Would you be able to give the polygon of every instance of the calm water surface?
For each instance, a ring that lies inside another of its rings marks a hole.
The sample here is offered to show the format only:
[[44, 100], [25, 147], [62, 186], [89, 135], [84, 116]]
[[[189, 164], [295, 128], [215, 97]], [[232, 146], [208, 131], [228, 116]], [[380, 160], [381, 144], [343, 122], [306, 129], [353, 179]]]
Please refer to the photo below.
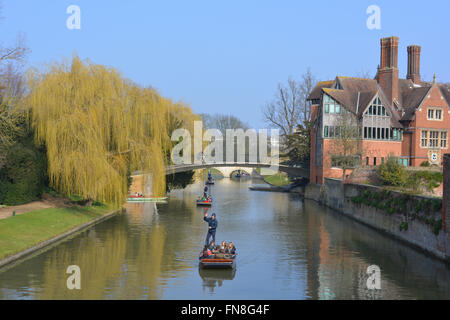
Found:
[[[441, 263], [313, 202], [300, 200], [298, 196], [291, 194], [248, 191], [248, 186], [253, 182], [224, 179], [211, 188], [215, 203], [209, 213], [216, 212], [219, 224], [216, 240], [234, 241], [238, 250], [237, 267], [232, 271], [199, 270], [197, 256], [206, 236], [207, 224], [202, 220], [205, 209], [195, 207], [195, 200], [202, 190], [200, 183], [172, 192], [168, 203], [155, 206], [151, 203], [127, 205], [127, 211], [65, 241], [50, 249], [0, 273], [0, 299], [432, 299], [450, 299], [450, 268]], [[368, 265], [378, 265], [381, 269], [381, 290], [368, 290], [366, 286]], [[81, 270], [81, 290], [68, 290], [66, 269], [70, 265], [78, 265]]]

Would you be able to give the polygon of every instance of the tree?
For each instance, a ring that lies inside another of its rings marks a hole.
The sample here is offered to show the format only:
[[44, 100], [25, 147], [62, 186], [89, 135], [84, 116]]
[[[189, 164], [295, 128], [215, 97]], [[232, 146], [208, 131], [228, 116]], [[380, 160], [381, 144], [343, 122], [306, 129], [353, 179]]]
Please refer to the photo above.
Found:
[[406, 181], [408, 176], [406, 170], [404, 166], [400, 164], [399, 159], [393, 156], [394, 155], [389, 155], [386, 162], [380, 165], [377, 170], [380, 177], [384, 185], [397, 186], [403, 186]]
[[[17, 135], [22, 133], [21, 128], [19, 124], [23, 115], [21, 111], [16, 108], [16, 104], [23, 96], [25, 88], [22, 79], [22, 67], [29, 50], [25, 44], [25, 40], [24, 36], [18, 35], [16, 43], [10, 46], [5, 46], [0, 43], [0, 169], [4, 166], [8, 148], [14, 144], [14, 140]], [[0, 17], [1, 15], [1, 1], [0, 3]]]
[[284, 136], [293, 134], [295, 128], [300, 124], [302, 125], [311, 120], [311, 111], [310, 104], [307, 99], [312, 90], [318, 82], [309, 69], [301, 76], [300, 82], [290, 77], [287, 82], [287, 86], [279, 83], [274, 99], [271, 102], [267, 103], [263, 109], [264, 120], [271, 125], [279, 129]]
[[127, 193], [127, 173], [139, 170], [151, 173], [152, 181], [153, 195], [160, 196], [165, 193], [165, 171], [166, 155], [172, 144], [168, 133], [171, 111], [175, 112], [181, 108], [192, 114], [188, 107], [177, 106], [170, 100], [162, 97], [153, 89], [139, 87], [131, 81], [124, 78], [114, 69], [81, 61], [78, 57], [74, 57], [70, 65], [64, 63], [51, 65], [49, 69], [41, 73], [34, 72], [29, 75], [29, 93], [24, 101], [30, 113], [32, 126], [35, 131], [36, 142], [45, 145], [47, 151], [49, 183], [58, 191], [66, 195], [78, 195], [87, 200], [95, 200], [109, 203], [122, 204]]
[[212, 115], [208, 114], [201, 114], [204, 126], [207, 129], [218, 129], [225, 136], [227, 129], [243, 129], [245, 130], [249, 128], [249, 125], [238, 118], [232, 115], [216, 114]]
[[309, 167], [310, 155], [311, 146], [310, 141], [310, 123], [306, 121], [305, 125], [299, 125], [294, 133], [288, 136], [287, 137], [287, 144], [289, 147], [287, 154], [291, 163], [299, 165], [303, 167]]
[[342, 107], [340, 113], [335, 116], [333, 125], [329, 127], [328, 136], [332, 137], [331, 150], [331, 166], [334, 167], [341, 168], [343, 172], [342, 179], [344, 180], [346, 176], [346, 171], [355, 168], [361, 164], [361, 158], [363, 153], [361, 127], [356, 115]]
[[358, 78], [367, 79], [373, 79], [373, 77], [369, 71], [365, 70], [361, 70], [361, 71], [357, 73], [356, 77]]

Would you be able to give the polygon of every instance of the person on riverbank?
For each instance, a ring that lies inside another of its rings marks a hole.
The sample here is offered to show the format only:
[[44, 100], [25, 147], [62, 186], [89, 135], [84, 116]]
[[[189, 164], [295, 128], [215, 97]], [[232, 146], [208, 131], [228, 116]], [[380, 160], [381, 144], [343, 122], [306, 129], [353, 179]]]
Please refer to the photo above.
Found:
[[205, 212], [204, 219], [204, 221], [208, 222], [208, 232], [206, 238], [206, 245], [210, 244], [209, 243], [209, 240], [212, 236], [212, 242], [216, 243], [215, 242], [215, 238], [216, 230], [218, 226], [218, 222], [216, 218], [216, 214], [214, 212], [209, 218], [207, 212]]

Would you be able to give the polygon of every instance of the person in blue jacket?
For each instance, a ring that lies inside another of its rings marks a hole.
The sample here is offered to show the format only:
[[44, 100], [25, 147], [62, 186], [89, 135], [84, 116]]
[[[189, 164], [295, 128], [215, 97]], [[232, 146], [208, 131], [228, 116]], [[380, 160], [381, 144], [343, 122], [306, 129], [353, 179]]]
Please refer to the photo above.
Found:
[[216, 218], [216, 214], [214, 212], [209, 218], [207, 212], [205, 212], [204, 219], [204, 221], [208, 222], [208, 231], [205, 244], [208, 245], [209, 245], [209, 240], [212, 236], [212, 241], [216, 242], [215, 241], [215, 237], [216, 231], [218, 224], [218, 222]]

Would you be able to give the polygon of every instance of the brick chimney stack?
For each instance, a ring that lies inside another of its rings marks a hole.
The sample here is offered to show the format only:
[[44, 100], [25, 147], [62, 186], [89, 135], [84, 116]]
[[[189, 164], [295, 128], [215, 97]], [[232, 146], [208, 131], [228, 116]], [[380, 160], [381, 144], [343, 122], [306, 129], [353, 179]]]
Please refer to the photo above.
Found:
[[416, 45], [410, 45], [412, 46], [408, 46], [407, 50], [408, 54], [408, 68], [407, 79], [412, 79], [413, 83], [417, 84], [421, 82], [420, 73], [420, 59], [421, 47]]
[[398, 100], [398, 81], [399, 77], [398, 62], [398, 50], [399, 38], [394, 36], [387, 38], [382, 38], [380, 42], [381, 42], [381, 57], [380, 66], [378, 70], [377, 80], [380, 86], [383, 90], [392, 106], [394, 99]]

